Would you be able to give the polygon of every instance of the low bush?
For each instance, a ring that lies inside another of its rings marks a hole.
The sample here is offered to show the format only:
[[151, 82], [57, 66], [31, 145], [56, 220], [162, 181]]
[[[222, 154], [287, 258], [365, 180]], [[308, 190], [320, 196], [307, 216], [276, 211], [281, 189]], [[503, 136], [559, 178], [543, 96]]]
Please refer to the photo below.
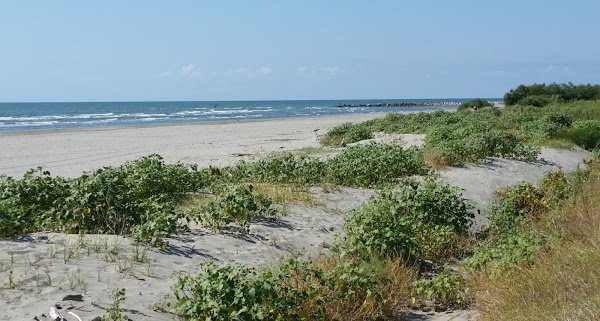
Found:
[[240, 265], [232, 265], [218, 266], [211, 261], [200, 265], [198, 274], [195, 278], [187, 275], [180, 276], [175, 285], [174, 290], [176, 302], [175, 306], [179, 317], [189, 320], [287, 320], [301, 320], [302, 318], [298, 309], [301, 305], [299, 301], [309, 296], [309, 293], [293, 292], [286, 296], [282, 296], [281, 275], [275, 274], [271, 271], [260, 271]]
[[490, 209], [489, 222], [486, 228], [486, 233], [493, 235], [505, 235], [511, 232], [522, 223], [537, 220], [540, 215], [562, 203], [566, 199], [571, 196], [573, 189], [573, 184], [565, 174], [561, 171], [554, 171], [546, 174], [539, 182], [538, 187], [527, 182], [523, 182], [508, 189], [500, 194], [500, 199], [492, 205]]
[[[173, 288], [175, 299], [174, 307], [178, 317], [188, 320], [346, 320], [352, 321], [365, 320], [377, 320], [386, 314], [399, 296], [407, 296], [415, 273], [397, 264], [381, 261], [369, 264], [349, 261], [342, 262], [327, 258], [309, 262], [297, 259], [284, 260], [274, 269], [259, 269], [236, 265], [218, 266], [214, 263], [208, 262], [201, 265], [197, 276], [180, 276]], [[394, 299], [390, 300], [385, 294], [392, 291]]]
[[550, 112], [540, 116], [537, 118], [523, 124], [519, 129], [519, 135], [525, 139], [537, 143], [548, 139], [556, 135], [559, 131], [570, 127], [572, 123], [572, 116], [562, 112]]
[[547, 248], [548, 239], [532, 230], [525, 228], [512, 230], [510, 234], [491, 240], [482, 241], [478, 244], [473, 253], [465, 262], [470, 268], [477, 270], [491, 269], [492, 270], [505, 270], [520, 264], [521, 266], [532, 262], [535, 253]]
[[249, 184], [235, 184], [221, 187], [223, 190], [218, 193], [215, 197], [201, 197], [181, 207], [180, 211], [184, 217], [197, 221], [202, 225], [217, 230], [221, 229], [230, 223], [234, 223], [241, 227], [244, 231], [248, 230], [251, 219], [255, 218], [272, 216], [276, 215], [277, 211], [271, 207], [272, 203], [270, 199], [255, 191], [253, 185]]
[[600, 120], [587, 120], [585, 121], [576, 122], [572, 128], [566, 128], [556, 134], [555, 137], [558, 138], [566, 139], [588, 150], [600, 149]]
[[24, 174], [23, 178], [19, 179], [14, 179], [10, 177], [0, 176], [0, 236], [12, 236], [44, 229], [49, 225], [54, 226], [63, 222], [55, 222], [54, 217], [64, 206], [65, 199], [70, 195], [70, 180], [57, 177], [52, 177], [49, 172], [41, 170], [43, 168], [38, 168], [30, 170]]
[[348, 254], [364, 257], [376, 256], [385, 257], [402, 257], [410, 260], [418, 258], [437, 260], [448, 255], [456, 245], [456, 236], [465, 235], [474, 215], [468, 211], [469, 207], [456, 188], [429, 178], [423, 182], [408, 181], [392, 189], [381, 192], [379, 195], [368, 201], [358, 209], [350, 213], [345, 226], [346, 234], [343, 247]]
[[463, 278], [458, 274], [450, 269], [449, 266], [445, 266], [441, 272], [430, 278], [426, 278], [418, 280], [413, 283], [413, 294], [416, 301], [429, 303], [435, 305], [436, 310], [458, 309], [466, 307], [470, 301], [466, 284]]
[[225, 175], [229, 181], [236, 182], [243, 180], [254, 182], [285, 183], [312, 184], [320, 182], [325, 174], [325, 165], [322, 159], [305, 156], [298, 156], [291, 153], [283, 153], [260, 159], [254, 162], [248, 163], [241, 163], [235, 166], [224, 169]]
[[330, 183], [340, 185], [358, 187], [368, 187], [392, 182], [394, 178], [428, 173], [428, 169], [423, 162], [421, 153], [415, 149], [404, 149], [399, 146], [379, 144], [369, 144], [371, 145], [352, 146], [344, 149], [338, 154], [324, 159], [305, 156], [299, 156], [289, 153], [278, 154], [250, 163], [243, 163], [220, 170], [218, 175], [213, 175], [220, 182], [233, 182], [272, 183], [281, 184], [288, 183], [304, 185], [309, 184]]
[[458, 106], [457, 110], [459, 111], [470, 110], [476, 110], [487, 107], [493, 107], [493, 104], [486, 100], [485, 99], [477, 98], [478, 99], [473, 99], [462, 103]]
[[493, 204], [490, 211], [489, 222], [486, 229], [488, 234], [501, 235], [505, 235], [509, 233], [524, 220], [529, 220], [549, 209], [548, 205], [544, 201], [543, 196], [543, 192], [528, 182], [524, 182], [512, 187], [502, 193], [500, 201]]
[[539, 152], [539, 148], [522, 143], [516, 135], [512, 133], [504, 131], [494, 130], [482, 124], [471, 124], [469, 125], [460, 125], [444, 126], [432, 129], [428, 133], [425, 140], [426, 144], [426, 153], [435, 155], [439, 160], [433, 162], [444, 165], [448, 165], [463, 162], [476, 162], [487, 157], [510, 157], [530, 159], [535, 159]]
[[557, 236], [552, 233], [542, 233], [532, 227], [545, 216], [551, 210], [563, 204], [568, 198], [572, 196], [578, 183], [576, 178], [571, 179], [561, 171], [554, 171], [546, 174], [538, 183], [537, 187], [525, 182], [516, 185], [501, 193], [500, 199], [490, 207], [490, 219], [483, 233], [485, 237], [475, 249], [473, 255], [467, 260], [467, 264], [475, 269], [479, 269], [490, 266], [503, 269], [514, 264], [521, 264], [533, 261], [535, 253], [547, 247], [551, 239]]
[[74, 179], [52, 177], [41, 169], [28, 172], [22, 179], [18, 180], [6, 177], [0, 180], [0, 212], [4, 213], [2, 221], [10, 222], [9, 227], [0, 229], [3, 236], [11, 236], [44, 229], [71, 233], [104, 233], [132, 235], [137, 238], [155, 242], [175, 230], [177, 221], [175, 210], [176, 203], [186, 197], [186, 192], [200, 190], [205, 184], [197, 174], [196, 168], [180, 164], [168, 165], [157, 155], [152, 155], [115, 167], [106, 167]]
[[325, 136], [321, 137], [320, 141], [323, 145], [332, 146], [342, 146], [340, 145], [356, 142], [367, 139], [373, 138], [372, 131], [366, 126], [356, 126], [351, 123], [345, 123], [331, 129]]
[[388, 113], [385, 117], [371, 120], [360, 123], [350, 123], [334, 127], [321, 137], [320, 141], [322, 145], [331, 146], [338, 146], [341, 140], [348, 144], [356, 142], [363, 139], [355, 140], [359, 137], [350, 134], [350, 132], [368, 132], [372, 134], [374, 132], [400, 133], [424, 133], [430, 128], [442, 125], [447, 125], [459, 122], [461, 118], [455, 113], [443, 111], [437, 111], [433, 112], [413, 113], [408, 114], [394, 113]]
[[414, 175], [419, 175], [426, 174], [428, 170], [427, 166], [423, 163], [422, 156], [419, 150], [415, 149], [404, 149], [400, 146], [372, 144], [371, 145], [355, 146], [349, 147], [345, 149], [339, 154], [325, 161], [326, 165], [326, 178], [327, 182], [339, 185], [362, 187], [368, 187], [380, 184], [390, 183], [396, 178]]

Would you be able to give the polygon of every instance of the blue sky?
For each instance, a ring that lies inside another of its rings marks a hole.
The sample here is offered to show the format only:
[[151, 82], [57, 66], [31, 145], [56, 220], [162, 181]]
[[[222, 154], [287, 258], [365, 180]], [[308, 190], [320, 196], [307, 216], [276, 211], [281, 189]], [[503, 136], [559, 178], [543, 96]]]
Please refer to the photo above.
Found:
[[154, 1], [148, 0], [108, 1], [9, 1], [0, 0], [0, 101], [81, 101], [319, 99], [472, 97], [497, 97], [519, 83], [550, 82], [600, 83], [600, 24], [598, 20], [600, 1], [522, 1], [473, 1], [459, 0], [383, 1], [317, 1]]

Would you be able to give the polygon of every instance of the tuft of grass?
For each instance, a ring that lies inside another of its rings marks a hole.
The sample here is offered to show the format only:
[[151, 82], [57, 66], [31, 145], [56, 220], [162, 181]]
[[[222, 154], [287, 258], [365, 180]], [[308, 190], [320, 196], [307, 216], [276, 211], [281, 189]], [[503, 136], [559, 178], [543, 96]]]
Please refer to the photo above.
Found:
[[568, 139], [564, 138], [555, 137], [541, 142], [540, 145], [544, 147], [557, 148], [561, 148], [566, 149], [574, 147], [576, 144], [572, 141]]
[[72, 290], [78, 288], [85, 293], [86, 293], [87, 289], [87, 283], [84, 278], [79, 269], [76, 270], [72, 272], [67, 272], [67, 280], [69, 285], [69, 289]]
[[338, 151], [336, 149], [324, 147], [325, 146], [307, 146], [309, 147], [305, 147], [295, 150], [292, 151], [293, 154], [299, 156], [304, 157], [309, 156], [318, 157], [327, 156], [333, 154], [334, 154]]
[[106, 310], [106, 311], [100, 320], [105, 321], [125, 321], [129, 320], [125, 314], [123, 313], [123, 309], [122, 305], [126, 300], [126, 289], [116, 289], [112, 291], [110, 297], [111, 301], [110, 305]]
[[254, 183], [253, 186], [258, 193], [270, 199], [277, 204], [284, 204], [295, 203], [307, 205], [315, 205], [317, 200], [309, 193], [306, 187], [301, 186], [294, 184], [272, 183]]
[[441, 169], [449, 166], [455, 163], [455, 159], [451, 155], [445, 154], [436, 150], [428, 149], [423, 152], [423, 161], [433, 169]]

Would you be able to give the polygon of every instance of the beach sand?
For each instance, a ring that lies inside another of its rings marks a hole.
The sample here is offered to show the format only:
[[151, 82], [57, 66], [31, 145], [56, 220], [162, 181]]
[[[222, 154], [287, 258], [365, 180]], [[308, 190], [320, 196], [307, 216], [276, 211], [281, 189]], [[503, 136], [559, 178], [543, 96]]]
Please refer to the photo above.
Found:
[[[172, 316], [159, 310], [178, 273], [194, 273], [201, 262], [211, 260], [221, 263], [240, 263], [263, 267], [299, 250], [309, 256], [327, 249], [333, 238], [343, 227], [345, 213], [359, 206], [376, 192], [368, 189], [338, 188], [332, 190], [314, 187], [309, 190], [317, 202], [311, 205], [287, 204], [287, 215], [278, 219], [252, 222], [249, 235], [221, 234], [194, 227], [190, 231], [170, 237], [168, 250], [136, 246], [130, 239], [117, 236], [90, 235], [83, 237], [54, 233], [36, 233], [13, 239], [0, 239], [0, 314], [0, 320], [29, 320], [48, 312], [49, 307], [58, 304], [63, 314], [69, 308], [87, 321], [102, 314], [109, 303], [109, 294], [115, 288], [127, 289], [126, 313], [134, 320], [171, 320]], [[107, 165], [116, 165], [152, 153], [162, 154], [169, 162], [183, 161], [204, 165], [222, 165], [234, 163], [241, 159], [276, 151], [296, 149], [318, 145], [316, 133], [324, 134], [329, 127], [350, 121], [361, 121], [377, 117], [382, 114], [353, 115], [283, 119], [236, 123], [171, 125], [167, 126], [1, 133], [0, 173], [19, 176], [29, 168], [44, 164], [54, 174], [72, 176]], [[567, 171], [574, 170], [590, 154], [580, 149], [560, 149], [544, 148], [538, 161], [491, 158], [479, 164], [448, 167], [437, 172], [439, 177], [458, 187], [480, 212], [476, 217], [476, 227], [486, 222], [485, 210], [494, 199], [495, 192], [523, 180], [535, 182], [548, 171], [561, 168]], [[424, 135], [388, 135], [377, 133], [372, 141], [417, 146], [423, 144]], [[446, 320], [448, 315], [422, 315], [417, 313], [406, 318], [418, 320]], [[69, 294], [81, 294], [83, 301], [66, 301], [62, 298]], [[453, 320], [469, 320], [471, 312], [459, 313]], [[14, 286], [9, 286], [9, 274]]]
[[89, 129], [25, 131], [0, 133], [0, 175], [19, 176], [32, 167], [43, 166], [54, 175], [73, 177], [80, 175], [84, 171], [89, 171], [109, 165], [119, 165], [127, 161], [155, 153], [160, 154], [169, 162], [178, 162], [195, 163], [201, 166], [216, 165], [220, 166], [234, 163], [242, 159], [271, 152], [289, 150], [318, 145], [317, 134], [323, 134], [331, 127], [347, 122], [358, 122], [382, 116], [381, 112], [369, 114], [351, 114], [331, 116], [301, 117], [275, 119], [260, 121], [182, 124], [147, 127], [97, 128]]

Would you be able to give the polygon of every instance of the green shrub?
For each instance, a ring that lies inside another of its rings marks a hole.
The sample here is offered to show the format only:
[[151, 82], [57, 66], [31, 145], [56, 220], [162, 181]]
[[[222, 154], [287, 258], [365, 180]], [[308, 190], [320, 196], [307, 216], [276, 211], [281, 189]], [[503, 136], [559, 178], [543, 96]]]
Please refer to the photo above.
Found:
[[512, 157], [532, 159], [537, 156], [539, 149], [523, 143], [519, 139], [515, 134], [504, 131], [495, 130], [484, 123], [471, 123], [436, 127], [430, 130], [427, 135], [425, 141], [425, 148], [436, 153], [446, 159], [446, 164], [452, 164], [460, 162], [476, 162], [486, 157]]
[[305, 156], [299, 156], [289, 153], [278, 154], [250, 163], [243, 163], [223, 169], [218, 176], [218, 180], [222, 182], [256, 182], [279, 183], [307, 184], [330, 183], [347, 186], [364, 187], [391, 182], [395, 178], [426, 173], [428, 169], [423, 162], [421, 153], [415, 149], [404, 149], [400, 146], [372, 144], [371, 145], [353, 146], [344, 149], [338, 154], [332, 157], [324, 159]]
[[373, 138], [372, 131], [366, 126], [357, 126], [351, 123], [345, 123], [331, 129], [325, 136], [321, 137], [320, 141], [323, 145], [334, 146], [339, 146], [344, 143], [346, 144], [356, 142], [367, 139]]
[[557, 133], [555, 137], [566, 139], [585, 149], [589, 150], [600, 149], [600, 120], [588, 120], [576, 122], [572, 128], [563, 129], [563, 130]]
[[553, 96], [534, 95], [530, 95], [525, 97], [518, 102], [520, 104], [518, 105], [527, 106], [543, 107], [553, 102], [557, 101], [557, 97]]
[[463, 279], [457, 274], [451, 271], [449, 267], [445, 266], [443, 271], [429, 279], [422, 279], [418, 280], [413, 283], [413, 291], [415, 299], [432, 301], [436, 305], [438, 310], [455, 309], [463, 308], [467, 306], [469, 301], [467, 288]]
[[540, 142], [554, 137], [560, 131], [571, 126], [572, 120], [571, 116], [562, 112], [548, 112], [528, 122], [524, 123], [519, 129], [519, 135], [526, 140], [536, 142]]
[[409, 259], [419, 258], [436, 259], [448, 253], [448, 249], [456, 245], [454, 236], [464, 234], [470, 225], [473, 214], [468, 211], [468, 206], [455, 188], [429, 178], [422, 183], [414, 181], [408, 181], [392, 189], [381, 192], [378, 196], [368, 201], [358, 209], [350, 213], [345, 226], [346, 234], [343, 247], [349, 254], [361, 256], [402, 257]]
[[382, 118], [336, 127], [323, 136], [322, 143], [327, 144], [332, 141], [351, 143], [357, 140], [349, 139], [350, 132], [357, 131], [368, 133], [380, 132], [393, 133], [427, 133], [424, 156], [428, 163], [435, 165], [449, 165], [459, 162], [476, 162], [488, 156], [513, 157], [529, 159], [535, 158], [539, 151], [538, 146], [552, 140], [571, 141], [576, 144], [591, 150], [598, 147], [598, 127], [571, 128], [573, 121], [588, 120], [600, 120], [600, 100], [596, 101], [576, 101], [565, 103], [553, 102], [543, 108], [528, 106], [520, 106], [501, 108], [484, 108], [468, 113], [456, 113], [441, 111], [405, 114], [391, 113]]
[[290, 298], [280, 296], [278, 276], [269, 271], [260, 271], [239, 265], [232, 265], [218, 266], [212, 262], [200, 264], [198, 277], [180, 276], [174, 287], [178, 315], [187, 320], [274, 320], [301, 320], [297, 307], [298, 303], [294, 297]]
[[550, 210], [564, 203], [575, 191], [574, 186], [577, 182], [577, 178], [571, 179], [561, 171], [553, 171], [545, 174], [536, 187], [529, 183], [523, 182], [508, 189], [500, 195], [500, 199], [490, 206], [490, 218], [483, 234], [486, 238], [476, 246], [472, 257], [467, 260], [468, 265], [478, 269], [489, 266], [504, 268], [512, 264], [518, 264], [531, 261], [535, 252], [546, 247], [552, 235], [538, 233], [531, 225], [540, 220], [542, 216]]
[[567, 176], [561, 171], [547, 172], [539, 182], [537, 187], [527, 182], [520, 183], [508, 189], [500, 195], [500, 199], [493, 204], [490, 208], [489, 222], [486, 228], [487, 233], [494, 235], [504, 235], [509, 234], [524, 221], [529, 221], [536, 220], [540, 214], [545, 212], [559, 205], [573, 193], [573, 187]]
[[124, 289], [113, 290], [110, 297], [111, 299], [111, 304], [106, 310], [104, 314], [101, 319], [103, 321], [125, 321], [130, 320], [123, 313], [122, 305], [126, 298], [126, 290]]
[[9, 228], [3, 227], [0, 231], [4, 237], [45, 229], [71, 233], [103, 233], [132, 235], [137, 238], [155, 242], [175, 230], [177, 221], [174, 205], [185, 197], [185, 193], [201, 189], [205, 185], [195, 168], [181, 164], [167, 165], [159, 155], [152, 155], [115, 167], [106, 167], [74, 179], [52, 177], [41, 169], [30, 171], [20, 180], [5, 177], [0, 180], [0, 212], [4, 213], [2, 220], [11, 222]]
[[276, 210], [271, 207], [272, 201], [255, 191], [251, 184], [237, 184], [222, 186], [223, 190], [217, 196], [195, 206], [184, 208], [182, 211], [183, 216], [198, 221], [203, 225], [216, 230], [221, 229], [228, 224], [233, 223], [237, 224], [242, 227], [244, 231], [248, 230], [250, 221], [254, 218], [272, 216], [276, 214]]
[[340, 185], [362, 187], [369, 187], [375, 185], [392, 182], [394, 178], [416, 175], [426, 174], [428, 169], [423, 162], [421, 153], [416, 149], [404, 149], [398, 146], [390, 145], [370, 144], [372, 145], [354, 146], [345, 149], [339, 154], [331, 158], [326, 161], [326, 176], [328, 182]]
[[320, 260], [309, 262], [298, 259], [287, 259], [280, 262], [277, 267], [270, 269], [259, 269], [238, 265], [229, 265], [219, 266], [212, 262], [201, 263], [197, 276], [184, 275], [179, 277], [173, 288], [175, 299], [174, 306], [178, 317], [187, 320], [332, 320], [379, 320], [384, 314], [385, 301], [382, 290], [392, 282], [383, 266], [367, 262], [353, 261]]
[[548, 239], [528, 228], [514, 229], [508, 234], [498, 238], [481, 242], [475, 248], [472, 255], [465, 261], [469, 267], [480, 270], [486, 268], [505, 269], [517, 264], [530, 263], [536, 252], [546, 247], [548, 243]]
[[242, 163], [225, 170], [226, 174], [230, 177], [229, 180], [236, 182], [242, 179], [256, 182], [285, 183], [314, 184], [321, 181], [326, 167], [321, 159], [305, 156], [298, 156], [291, 153], [284, 153], [263, 158], [251, 163]]
[[60, 210], [64, 205], [64, 201], [70, 192], [69, 180], [63, 178], [50, 176], [50, 173], [41, 169], [43, 168], [38, 168], [27, 171], [22, 179], [17, 180], [10, 177], [0, 176], [0, 236], [12, 236], [40, 230], [55, 224], [54, 219], [55, 215], [60, 214]]
[[83, 233], [133, 234], [137, 238], [150, 240], [154, 242], [175, 231], [177, 219], [175, 211], [175, 204], [185, 197], [185, 192], [199, 190], [203, 185], [188, 167], [180, 164], [172, 165], [166, 165], [159, 155], [152, 155], [138, 160], [126, 163], [118, 167], [106, 167], [73, 180], [71, 195], [67, 198], [65, 207], [62, 215], [70, 225], [61, 227], [64, 230]]
[[600, 99], [600, 85], [575, 85], [571, 83], [563, 84], [551, 83], [553, 84], [543, 84], [521, 85], [516, 88], [512, 89], [504, 95], [504, 101], [506, 105], [529, 105], [541, 107], [553, 102], [559, 101], [562, 102], [567, 101]]
[[600, 120], [600, 100], [593, 100], [589, 101], [575, 101], [567, 103], [554, 103], [545, 107], [542, 111], [552, 111], [563, 112], [568, 114], [573, 117], [573, 121], [592, 120]]
[[523, 182], [510, 188], [501, 196], [501, 200], [493, 204], [491, 207], [487, 232], [497, 235], [505, 235], [509, 233], [521, 222], [525, 219], [531, 218], [548, 209], [548, 205], [543, 201], [543, 193], [533, 185], [527, 182]]
[[[401, 133], [424, 133], [427, 129], [438, 126], [452, 124], [460, 121], [461, 118], [455, 113], [444, 111], [437, 111], [433, 112], [411, 113], [410, 114], [400, 113], [390, 113], [382, 118], [370, 120], [360, 123], [349, 123], [334, 127], [325, 134], [320, 140], [321, 144], [331, 146], [339, 146], [342, 141], [348, 144], [369, 138], [366, 133], [370, 135], [374, 132]], [[353, 132], [364, 133], [361, 135], [350, 134]]]
[[476, 110], [487, 107], [493, 107], [493, 104], [486, 100], [485, 99], [477, 98], [478, 99], [473, 99], [462, 103], [458, 106], [457, 110], [460, 111], [467, 110], [469, 109]]

